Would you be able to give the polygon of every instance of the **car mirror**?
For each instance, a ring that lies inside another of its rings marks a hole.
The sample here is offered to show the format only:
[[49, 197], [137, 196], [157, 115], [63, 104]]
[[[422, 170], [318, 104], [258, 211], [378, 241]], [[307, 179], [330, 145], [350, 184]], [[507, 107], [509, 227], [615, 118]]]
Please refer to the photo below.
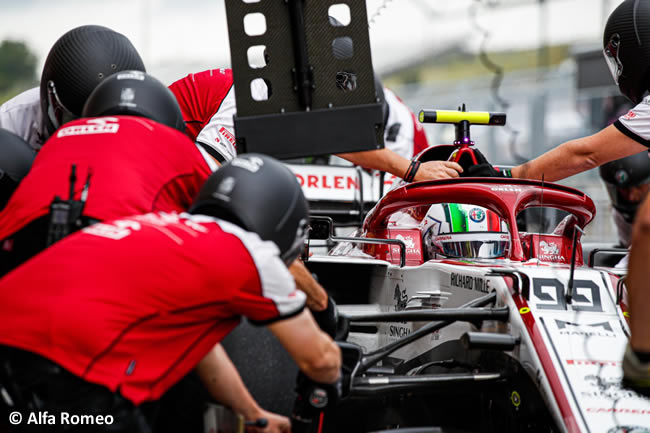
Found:
[[333, 220], [329, 217], [310, 217], [310, 223], [309, 240], [328, 240], [332, 236], [333, 230]]

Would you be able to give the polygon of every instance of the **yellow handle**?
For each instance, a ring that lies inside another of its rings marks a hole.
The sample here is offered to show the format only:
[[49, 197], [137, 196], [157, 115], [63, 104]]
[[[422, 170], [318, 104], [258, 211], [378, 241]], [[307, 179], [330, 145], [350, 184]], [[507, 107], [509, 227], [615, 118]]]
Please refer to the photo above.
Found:
[[494, 125], [505, 125], [506, 119], [506, 113], [475, 112], [468, 112], [448, 110], [422, 110], [419, 114], [419, 121], [422, 123], [440, 123], [457, 124], [463, 121], [467, 121], [471, 124]]

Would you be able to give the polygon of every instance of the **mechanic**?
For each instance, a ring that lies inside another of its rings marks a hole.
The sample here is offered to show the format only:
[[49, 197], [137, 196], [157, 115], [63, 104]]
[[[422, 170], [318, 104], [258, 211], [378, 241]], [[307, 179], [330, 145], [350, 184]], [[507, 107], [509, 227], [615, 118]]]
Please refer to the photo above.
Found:
[[648, 193], [650, 178], [650, 159], [647, 151], [609, 162], [599, 167], [599, 174], [605, 185], [613, 208], [613, 217], [618, 233], [618, 247], [629, 248], [631, 243], [632, 227], [639, 205]]
[[[605, 27], [603, 42], [605, 58], [613, 77], [621, 92], [637, 105], [628, 113], [620, 117], [616, 122], [593, 135], [568, 141], [535, 159], [510, 170], [497, 171], [486, 162], [470, 168], [465, 173], [469, 176], [496, 176], [556, 181], [609, 162], [645, 151], [650, 147], [650, 97], [643, 98], [650, 87], [650, 35], [647, 31], [647, 24], [650, 20], [650, 0], [624, 0], [611, 14]], [[624, 383], [642, 393], [650, 396], [650, 297], [647, 284], [650, 278], [650, 202], [646, 197], [640, 206], [632, 233], [632, 242], [626, 283], [629, 290], [631, 335], [630, 343], [623, 359]]]
[[127, 37], [108, 28], [95, 25], [87, 25], [72, 29], [58, 39], [49, 52], [44, 65], [39, 88], [30, 89], [16, 96], [0, 106], [0, 128], [8, 129], [24, 139], [36, 150], [64, 123], [80, 117], [84, 103], [94, 88], [105, 78], [114, 73], [124, 70], [134, 70], [145, 71], [145, 67], [139, 54]]
[[[173, 83], [170, 88], [178, 100], [186, 122], [188, 135], [219, 161], [231, 159], [237, 154], [233, 119], [236, 109], [232, 71], [228, 69], [214, 69], [189, 75]], [[375, 86], [383, 106], [385, 130], [385, 149], [339, 154], [339, 156], [359, 166], [386, 172], [409, 181], [458, 177], [462, 167], [454, 162], [442, 161], [434, 161], [421, 164], [410, 159], [429, 146], [424, 130], [411, 111], [391, 90], [385, 89], [379, 80], [375, 78]], [[334, 56], [338, 58], [350, 58], [353, 53], [352, 41], [345, 38], [337, 38], [333, 45]], [[338, 72], [337, 79], [338, 86], [343, 90], [351, 89], [355, 80], [346, 72]], [[261, 83], [251, 90], [262, 98], [268, 95], [266, 86]], [[331, 16], [330, 23], [334, 26], [342, 25]]]
[[300, 254], [307, 232], [308, 204], [293, 174], [281, 163], [267, 156], [247, 153], [225, 165], [207, 180], [187, 214], [156, 212], [96, 224], [71, 235], [32, 259], [0, 281], [0, 341], [9, 391], [17, 406], [10, 410], [45, 411], [58, 417], [58, 413], [115, 416], [112, 426], [92, 425], [93, 431], [140, 432], [155, 424], [152, 408], [173, 384], [195, 369], [213, 398], [243, 415], [248, 422], [266, 417], [269, 426], [256, 431], [285, 432], [290, 430], [288, 419], [262, 410], [248, 394], [238, 374], [218, 342], [238, 324], [241, 315], [270, 329], [308, 377], [335, 393], [340, 376], [341, 356], [338, 346], [318, 328], [310, 313], [303, 309], [305, 295], [296, 289], [287, 267]]
[[[0, 266], [0, 274], [4, 274], [46, 247], [53, 228], [50, 209], [55, 198], [68, 199], [72, 187], [75, 202], [85, 201], [82, 214], [74, 219], [84, 225], [96, 221], [152, 211], [185, 211], [189, 207], [204, 181], [217, 166], [212, 159], [185, 136], [182, 116], [176, 100], [168, 89], [156, 79], [140, 71], [122, 71], [103, 80], [90, 96], [82, 112], [86, 117], [105, 116], [75, 120], [60, 129], [43, 146], [30, 171], [20, 184], [0, 215], [0, 238], [2, 242]], [[75, 168], [75, 177], [71, 178], [73, 164]]]
[[0, 212], [4, 207], [20, 182], [28, 172], [34, 160], [35, 153], [28, 143], [16, 135], [4, 129], [0, 128], [0, 148], [3, 150], [0, 153]]

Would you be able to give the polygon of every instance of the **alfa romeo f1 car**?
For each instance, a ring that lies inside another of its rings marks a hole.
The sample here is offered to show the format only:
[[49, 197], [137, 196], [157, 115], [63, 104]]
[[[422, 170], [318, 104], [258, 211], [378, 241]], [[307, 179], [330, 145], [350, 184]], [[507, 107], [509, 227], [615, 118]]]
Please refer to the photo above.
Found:
[[[463, 178], [403, 184], [387, 193], [367, 215], [360, 230], [350, 238], [335, 238], [328, 220], [313, 221], [314, 232], [325, 227], [325, 233], [314, 237], [343, 241], [327, 255], [313, 255], [307, 263], [339, 305], [339, 333], [346, 371], [342, 401], [319, 420], [322, 431], [368, 431], [399, 427], [438, 426], [444, 431], [501, 432], [650, 432], [650, 401], [621, 387], [621, 360], [629, 334], [626, 291], [622, 274], [609, 268], [586, 265], [581, 244], [583, 231], [596, 212], [592, 199], [576, 189], [546, 182], [503, 178]], [[485, 113], [424, 113], [421, 118], [457, 124], [456, 145], [434, 146], [419, 156], [421, 161], [455, 158], [462, 164], [476, 163], [469, 138], [470, 123], [503, 124], [506, 118]]]

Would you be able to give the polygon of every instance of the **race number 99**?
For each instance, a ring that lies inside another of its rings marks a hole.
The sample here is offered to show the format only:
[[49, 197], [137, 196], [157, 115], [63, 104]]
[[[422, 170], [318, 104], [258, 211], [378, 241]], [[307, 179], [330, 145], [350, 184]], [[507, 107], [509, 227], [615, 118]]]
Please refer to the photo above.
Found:
[[[553, 278], [533, 278], [533, 294], [538, 302], [535, 306], [541, 310], [567, 310], [567, 306], [565, 298], [565, 285], [557, 279]], [[603, 311], [600, 294], [600, 287], [592, 281], [588, 280], [574, 280], [574, 290], [573, 301], [571, 307], [574, 311], [601, 312]], [[584, 294], [590, 295], [589, 297]]]

